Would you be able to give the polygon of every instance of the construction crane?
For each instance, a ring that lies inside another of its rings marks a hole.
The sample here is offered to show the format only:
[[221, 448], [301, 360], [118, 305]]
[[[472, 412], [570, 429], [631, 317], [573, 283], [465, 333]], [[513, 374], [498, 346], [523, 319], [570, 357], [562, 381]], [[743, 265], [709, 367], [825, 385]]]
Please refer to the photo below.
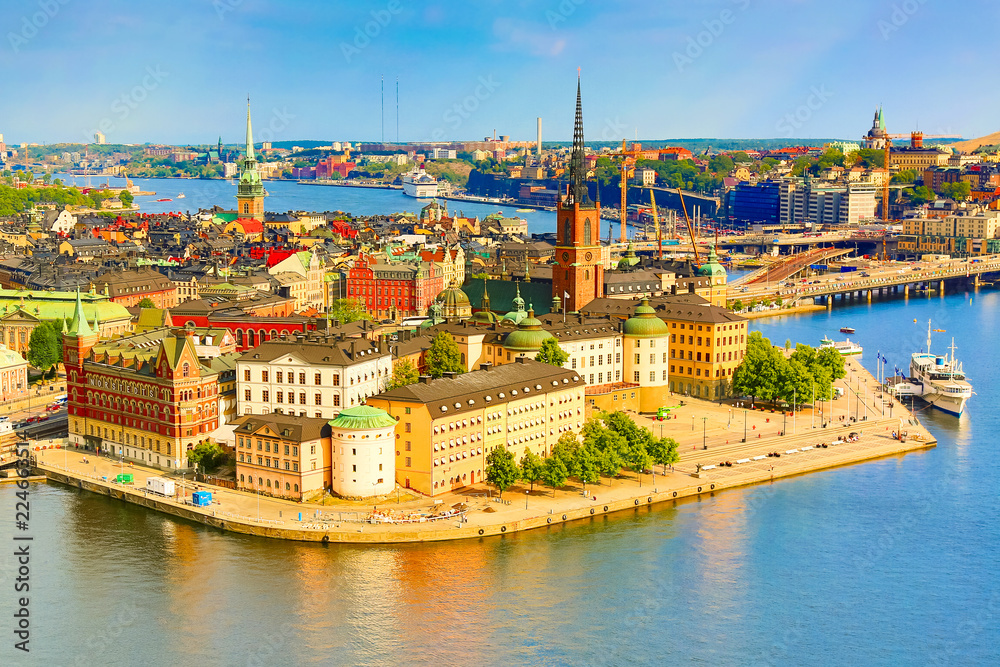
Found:
[[886, 139], [884, 149], [884, 165], [886, 172], [883, 182], [882, 201], [882, 214], [883, 222], [889, 224], [889, 198], [890, 170], [890, 155], [893, 139], [901, 139], [910, 138], [910, 149], [923, 149], [923, 138], [955, 138], [958, 136], [945, 134], [937, 135], [926, 135], [918, 130], [907, 134], [885, 134]]
[[623, 138], [620, 152], [611, 154], [609, 158], [621, 160], [620, 175], [620, 216], [621, 242], [626, 242], [627, 202], [627, 181], [634, 173], [635, 165], [639, 156], [650, 153], [654, 153], [658, 155], [672, 153], [673, 149], [643, 149], [637, 144], [633, 144], [629, 150]]
[[654, 227], [657, 239], [658, 259], [662, 260], [663, 256], [662, 237], [661, 228], [658, 218], [654, 191], [650, 188], [649, 195], [650, 193], [651, 207]]

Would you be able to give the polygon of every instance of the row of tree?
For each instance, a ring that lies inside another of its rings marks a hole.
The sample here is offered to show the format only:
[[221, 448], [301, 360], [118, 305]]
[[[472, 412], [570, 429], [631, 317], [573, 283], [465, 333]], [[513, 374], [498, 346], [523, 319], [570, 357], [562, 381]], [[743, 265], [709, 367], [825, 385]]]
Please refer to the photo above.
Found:
[[832, 382], [846, 375], [844, 359], [838, 351], [830, 347], [818, 349], [799, 343], [789, 357], [782, 350], [773, 346], [758, 330], [749, 334], [745, 358], [733, 372], [732, 389], [735, 394], [773, 401], [777, 398], [789, 403], [796, 402], [800, 404], [811, 400], [812, 396], [826, 401], [832, 398]]
[[678, 443], [670, 438], [656, 438], [648, 429], [638, 426], [625, 412], [602, 413], [586, 422], [580, 434], [566, 433], [558, 439], [549, 456], [544, 459], [526, 448], [519, 462], [515, 458], [515, 453], [504, 447], [498, 447], [487, 456], [486, 480], [502, 493], [519, 481], [527, 482], [531, 491], [535, 482], [542, 482], [553, 489], [564, 486], [568, 478], [577, 478], [583, 485], [600, 483], [600, 477], [616, 477], [626, 468], [639, 474], [655, 465], [670, 466], [679, 460]]

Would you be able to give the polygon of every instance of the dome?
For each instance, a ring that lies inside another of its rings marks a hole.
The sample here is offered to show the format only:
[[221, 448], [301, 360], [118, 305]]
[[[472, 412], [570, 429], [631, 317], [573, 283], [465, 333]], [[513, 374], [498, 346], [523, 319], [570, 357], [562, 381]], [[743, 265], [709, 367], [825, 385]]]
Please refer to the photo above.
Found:
[[537, 352], [541, 347], [544, 341], [554, 337], [551, 333], [542, 328], [542, 322], [534, 317], [534, 309], [529, 309], [527, 316], [520, 321], [517, 330], [509, 333], [502, 344], [505, 349], [518, 352]]
[[333, 428], [358, 430], [391, 427], [396, 426], [396, 420], [383, 410], [365, 405], [361, 405], [342, 410], [339, 415], [327, 423]]
[[635, 338], [654, 338], [668, 335], [668, 328], [665, 322], [656, 315], [654, 310], [649, 304], [649, 300], [644, 298], [639, 306], [635, 309], [633, 317], [629, 318], [624, 324], [624, 335]]
[[720, 276], [724, 277], [728, 274], [725, 269], [718, 261], [718, 257], [716, 253], [714, 245], [711, 245], [708, 260], [698, 271], [699, 275], [706, 276]]
[[456, 282], [453, 280], [450, 286], [437, 295], [435, 301], [441, 305], [443, 317], [450, 319], [464, 319], [472, 316], [472, 307], [468, 295], [458, 287]]

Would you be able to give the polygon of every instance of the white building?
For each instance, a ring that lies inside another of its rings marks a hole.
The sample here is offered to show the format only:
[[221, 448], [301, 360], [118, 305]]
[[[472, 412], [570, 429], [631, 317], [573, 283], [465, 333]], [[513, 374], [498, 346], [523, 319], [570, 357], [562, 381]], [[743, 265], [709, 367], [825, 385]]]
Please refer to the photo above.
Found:
[[366, 497], [389, 494], [395, 487], [395, 436], [396, 420], [383, 410], [365, 405], [346, 409], [329, 422], [331, 443], [331, 490], [338, 495], [348, 497]]
[[381, 392], [387, 384], [392, 371], [392, 360], [388, 348], [364, 339], [342, 339], [331, 336], [313, 336], [309, 338], [301, 334], [287, 340], [270, 340], [247, 352], [237, 361], [237, 411], [239, 415], [279, 413], [328, 418], [336, 417], [343, 409], [362, 405], [367, 398]]

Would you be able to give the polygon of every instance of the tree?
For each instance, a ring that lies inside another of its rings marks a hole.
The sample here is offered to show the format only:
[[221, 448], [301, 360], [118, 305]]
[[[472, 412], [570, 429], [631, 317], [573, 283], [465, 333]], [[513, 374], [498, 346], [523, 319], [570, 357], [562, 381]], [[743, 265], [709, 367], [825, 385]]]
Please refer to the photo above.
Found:
[[929, 187], [920, 185], [914, 188], [907, 188], [903, 190], [903, 195], [907, 197], [913, 205], [919, 206], [928, 203], [932, 202], [936, 199], [936, 195]]
[[417, 369], [409, 359], [401, 359], [394, 364], [390, 380], [386, 389], [389, 390], [413, 384], [417, 382], [419, 378]]
[[426, 361], [429, 374], [435, 378], [440, 378], [446, 372], [464, 373], [466, 370], [459, 349], [452, 336], [447, 332], [436, 333], [426, 354]]
[[971, 186], [966, 180], [953, 183], [942, 183], [940, 187], [941, 194], [957, 201], [963, 201], [971, 195]]
[[126, 190], [122, 190], [118, 196], [120, 200], [125, 207], [131, 207], [134, 201], [134, 197], [130, 192]]
[[226, 461], [226, 454], [218, 444], [205, 441], [198, 444], [188, 455], [188, 461], [196, 467], [201, 467], [202, 472], [213, 471]]
[[530, 486], [529, 490], [533, 490], [533, 484], [541, 479], [543, 470], [543, 459], [531, 451], [526, 446], [524, 455], [520, 461], [521, 480], [528, 482]]
[[646, 448], [645, 443], [638, 441], [629, 443], [629, 446], [625, 453], [625, 459], [627, 467], [634, 472], [641, 474], [645, 470], [649, 468], [652, 462], [652, 458]]
[[755, 399], [759, 397], [772, 398], [777, 394], [779, 373], [786, 360], [780, 351], [773, 347], [768, 339], [764, 338], [759, 331], [754, 331], [748, 336], [746, 355], [740, 365], [734, 370], [732, 382], [733, 390], [740, 395], [750, 396]]
[[711, 172], [722, 172], [728, 174], [734, 167], [734, 162], [732, 158], [726, 155], [717, 155], [710, 158], [708, 168]]
[[915, 169], [903, 169], [892, 176], [891, 181], [893, 183], [902, 183], [907, 184], [912, 183], [917, 180], [918, 175]]
[[501, 498], [504, 491], [512, 486], [520, 477], [520, 471], [515, 461], [514, 454], [501, 445], [493, 450], [487, 457], [486, 479], [488, 483], [496, 487]]
[[599, 483], [600, 479], [600, 454], [592, 447], [586, 445], [582, 445], [577, 449], [572, 474], [582, 481], [585, 491], [587, 484]]
[[666, 474], [666, 466], [672, 466], [679, 460], [678, 443], [672, 438], [667, 437], [653, 439], [648, 451], [653, 463], [664, 466], [664, 474]]
[[156, 307], [153, 301], [149, 297], [145, 297], [137, 303], [137, 308], [154, 308]]
[[733, 312], [739, 312], [744, 309], [744, 305], [740, 299], [738, 299], [733, 302], [732, 307]]
[[536, 361], [549, 364], [558, 367], [562, 367], [569, 357], [569, 354], [561, 348], [555, 338], [548, 338], [543, 342], [539, 351], [535, 358]]
[[855, 159], [857, 163], [867, 168], [880, 168], [885, 166], [885, 154], [884, 150], [878, 149], [860, 149], [854, 152]]
[[557, 457], [551, 456], [545, 459], [542, 470], [542, 478], [545, 483], [553, 488], [553, 495], [555, 488], [564, 486], [569, 474], [565, 465], [561, 459]]
[[30, 337], [27, 359], [31, 365], [42, 370], [44, 374], [61, 359], [62, 353], [57, 334], [50, 323], [44, 322], [35, 327]]
[[349, 298], [336, 299], [330, 307], [329, 318], [338, 320], [341, 324], [345, 324], [359, 320], [371, 320], [372, 318], [366, 311], [364, 307], [358, 300]]

